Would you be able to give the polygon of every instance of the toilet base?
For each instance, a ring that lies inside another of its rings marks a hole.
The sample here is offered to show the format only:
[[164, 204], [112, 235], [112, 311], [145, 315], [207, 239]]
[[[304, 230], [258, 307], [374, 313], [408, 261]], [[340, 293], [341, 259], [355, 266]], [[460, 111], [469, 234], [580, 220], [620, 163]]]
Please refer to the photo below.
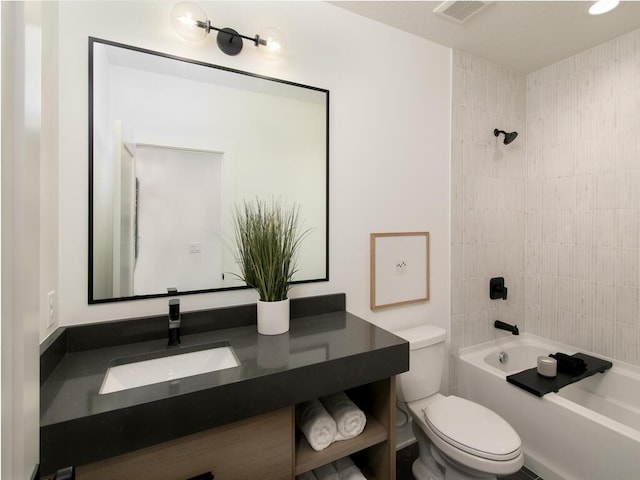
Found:
[[415, 479], [420, 480], [444, 480], [444, 470], [439, 467], [432, 456], [430, 461], [425, 461], [425, 459], [418, 457], [413, 463], [412, 468], [412, 472]]
[[474, 471], [447, 458], [437, 449], [422, 430], [414, 424], [414, 433], [418, 441], [419, 455], [412, 465], [412, 471], [416, 480], [498, 480], [495, 475]]
[[396, 425], [395, 430], [396, 446], [396, 450], [399, 450], [417, 442], [412, 427], [413, 422], [412, 418], [406, 407], [400, 404], [396, 404]]

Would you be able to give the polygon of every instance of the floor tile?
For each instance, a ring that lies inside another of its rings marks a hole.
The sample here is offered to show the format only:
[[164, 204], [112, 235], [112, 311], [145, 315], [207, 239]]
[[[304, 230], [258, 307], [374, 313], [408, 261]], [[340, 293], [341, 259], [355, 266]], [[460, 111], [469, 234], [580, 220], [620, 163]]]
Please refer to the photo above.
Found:
[[[396, 480], [415, 480], [411, 472], [411, 468], [414, 461], [418, 456], [418, 447], [417, 442], [413, 444], [401, 449], [396, 452]], [[544, 480], [526, 467], [523, 467], [521, 470], [511, 475], [504, 477], [500, 477], [500, 480]]]
[[418, 456], [418, 444], [414, 443], [396, 452], [396, 480], [415, 480], [411, 472], [411, 468], [414, 461]]

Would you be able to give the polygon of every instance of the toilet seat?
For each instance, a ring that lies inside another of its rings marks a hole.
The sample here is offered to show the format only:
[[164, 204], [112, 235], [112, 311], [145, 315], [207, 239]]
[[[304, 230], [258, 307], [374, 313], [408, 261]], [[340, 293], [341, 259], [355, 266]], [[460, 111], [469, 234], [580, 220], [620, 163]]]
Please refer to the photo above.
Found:
[[425, 419], [431, 430], [448, 443], [468, 453], [487, 459], [501, 461], [509, 460], [517, 456], [521, 449], [521, 442], [520, 438], [513, 428], [500, 416], [486, 407], [462, 398], [454, 396], [449, 396], [430, 403], [423, 408]]
[[[511, 474], [521, 468], [524, 459], [520, 439], [507, 422], [492, 411], [470, 401], [453, 396], [446, 397], [437, 394], [430, 397], [412, 402], [408, 404], [414, 423], [444, 456], [461, 465], [483, 472], [495, 475]], [[494, 425], [499, 425], [495, 443], [488, 438], [493, 437]], [[428, 419], [425, 410], [434, 415], [434, 419]], [[451, 424], [456, 424], [459, 428], [458, 432]], [[509, 427], [502, 432], [502, 425]], [[487, 420], [486, 412], [490, 412]]]

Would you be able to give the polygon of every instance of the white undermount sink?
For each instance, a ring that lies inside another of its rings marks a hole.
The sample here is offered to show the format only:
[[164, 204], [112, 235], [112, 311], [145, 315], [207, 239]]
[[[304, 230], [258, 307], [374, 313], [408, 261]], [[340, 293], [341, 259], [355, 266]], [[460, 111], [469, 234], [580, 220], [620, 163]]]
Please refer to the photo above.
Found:
[[101, 394], [105, 394], [201, 374], [239, 366], [240, 364], [231, 346], [216, 346], [211, 348], [205, 348], [190, 352], [131, 362], [113, 366], [108, 369], [99, 392]]

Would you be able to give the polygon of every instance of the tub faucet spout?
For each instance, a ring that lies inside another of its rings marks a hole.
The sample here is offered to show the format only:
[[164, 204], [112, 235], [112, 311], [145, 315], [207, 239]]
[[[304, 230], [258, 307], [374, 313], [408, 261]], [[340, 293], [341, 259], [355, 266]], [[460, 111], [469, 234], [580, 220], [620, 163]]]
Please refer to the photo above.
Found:
[[514, 335], [519, 335], [519, 331], [517, 325], [511, 325], [501, 321], [497, 320], [495, 320], [494, 325], [495, 328], [511, 332]]

